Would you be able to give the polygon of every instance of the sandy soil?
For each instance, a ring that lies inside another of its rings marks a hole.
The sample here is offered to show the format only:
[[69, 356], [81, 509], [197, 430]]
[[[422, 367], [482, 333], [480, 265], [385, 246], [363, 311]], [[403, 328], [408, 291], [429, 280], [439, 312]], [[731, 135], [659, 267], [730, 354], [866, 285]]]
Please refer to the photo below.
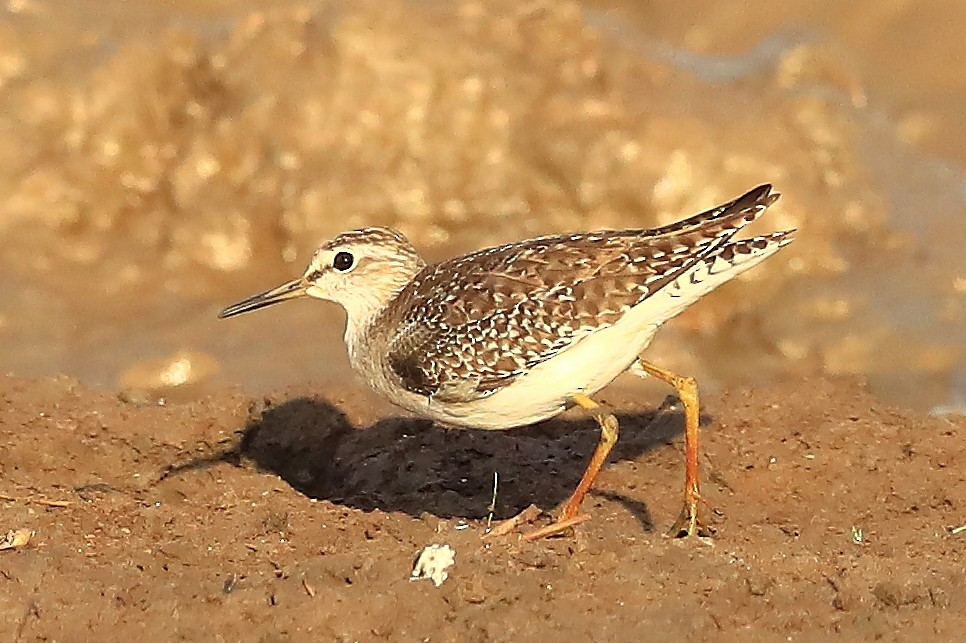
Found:
[[[678, 510], [682, 472], [681, 416], [671, 403], [658, 413], [633, 381], [612, 386], [603, 399], [623, 413], [623, 437], [586, 506], [594, 517], [569, 536], [527, 544], [514, 535], [482, 542], [494, 471], [500, 472], [497, 518], [507, 517], [533, 502], [548, 510], [567, 498], [596, 439], [593, 421], [575, 415], [516, 432], [492, 433], [447, 430], [400, 416], [356, 387], [342, 394], [310, 387], [256, 398], [226, 392], [183, 406], [139, 406], [62, 378], [34, 381], [0, 379], [0, 470], [3, 479], [0, 531], [28, 529], [36, 532], [25, 546], [0, 552], [0, 640], [226, 640], [231, 641], [390, 640], [641, 640], [659, 631], [667, 639], [820, 640], [835, 632], [852, 639], [954, 640], [966, 627], [964, 570], [966, 506], [966, 420], [911, 415], [885, 407], [854, 381], [801, 380], [760, 390], [732, 390], [705, 400], [703, 473], [718, 535], [711, 541], [671, 539], [664, 534]], [[416, 553], [431, 543], [447, 543], [456, 550], [456, 564], [442, 586], [408, 580]]]

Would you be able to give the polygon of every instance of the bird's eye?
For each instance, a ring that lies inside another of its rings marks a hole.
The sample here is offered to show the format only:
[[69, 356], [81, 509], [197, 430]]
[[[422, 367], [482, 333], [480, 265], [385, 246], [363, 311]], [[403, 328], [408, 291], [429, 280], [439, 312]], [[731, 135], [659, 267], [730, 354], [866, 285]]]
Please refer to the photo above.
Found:
[[350, 270], [353, 266], [354, 262], [354, 258], [352, 254], [344, 251], [340, 251], [335, 256], [333, 260], [333, 267], [337, 270], [344, 272]]

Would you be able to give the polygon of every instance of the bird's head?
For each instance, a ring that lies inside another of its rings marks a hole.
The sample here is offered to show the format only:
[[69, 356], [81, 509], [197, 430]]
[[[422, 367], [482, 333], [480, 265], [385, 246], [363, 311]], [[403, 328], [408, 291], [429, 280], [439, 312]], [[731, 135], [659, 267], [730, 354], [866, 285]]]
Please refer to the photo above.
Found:
[[229, 317], [291, 299], [307, 296], [338, 303], [347, 311], [350, 325], [365, 324], [379, 314], [425, 265], [409, 241], [401, 234], [389, 228], [373, 227], [344, 233], [320, 246], [301, 277], [227, 307], [219, 315], [220, 319]]

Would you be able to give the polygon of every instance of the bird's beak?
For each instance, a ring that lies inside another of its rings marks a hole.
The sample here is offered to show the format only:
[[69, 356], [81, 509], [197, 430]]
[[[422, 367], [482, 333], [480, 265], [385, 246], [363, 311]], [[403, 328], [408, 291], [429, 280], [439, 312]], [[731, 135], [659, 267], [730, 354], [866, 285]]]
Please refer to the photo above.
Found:
[[304, 278], [299, 278], [272, 289], [256, 295], [227, 307], [219, 313], [218, 318], [225, 318], [255, 310], [287, 300], [305, 296], [308, 283]]

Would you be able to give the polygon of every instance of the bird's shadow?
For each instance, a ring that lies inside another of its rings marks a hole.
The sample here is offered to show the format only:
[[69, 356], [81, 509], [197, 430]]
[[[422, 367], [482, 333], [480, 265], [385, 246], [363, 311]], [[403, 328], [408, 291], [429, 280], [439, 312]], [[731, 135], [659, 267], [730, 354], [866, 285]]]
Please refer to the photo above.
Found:
[[[573, 491], [597, 443], [599, 432], [594, 418], [557, 418], [529, 427], [504, 431], [489, 431], [446, 428], [427, 420], [391, 416], [363, 429], [354, 427], [339, 408], [324, 400], [301, 396], [276, 405], [266, 401], [253, 408], [239, 443], [228, 451], [171, 467], [164, 477], [222, 462], [253, 463], [259, 468], [275, 473], [304, 495], [363, 510], [401, 511], [416, 517], [426, 513], [441, 517], [482, 518], [489, 514], [493, 496], [494, 472], [499, 475], [497, 501], [492, 514], [498, 519], [512, 516], [533, 502], [547, 510], [566, 500]], [[662, 407], [649, 413], [618, 415], [622, 434], [608, 461], [629, 460], [673, 440], [683, 430], [683, 416], [679, 410], [667, 410], [669, 398]], [[591, 492], [623, 504], [648, 530], [654, 527], [646, 504], [617, 492]]]

